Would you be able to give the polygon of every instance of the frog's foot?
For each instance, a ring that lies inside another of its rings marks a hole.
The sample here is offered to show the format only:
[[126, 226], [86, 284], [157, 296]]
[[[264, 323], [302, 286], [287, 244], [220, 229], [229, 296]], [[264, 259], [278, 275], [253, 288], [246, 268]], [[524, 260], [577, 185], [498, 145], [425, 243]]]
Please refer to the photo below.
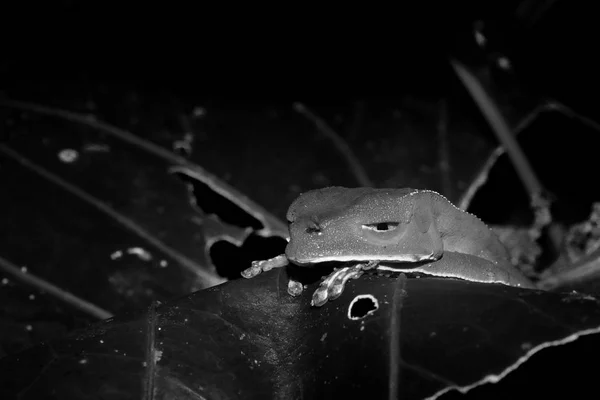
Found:
[[268, 271], [274, 268], [278, 268], [286, 266], [289, 263], [287, 257], [283, 254], [270, 259], [254, 261], [252, 262], [251, 267], [241, 272], [241, 274], [243, 277], [248, 279], [256, 276], [262, 272]]
[[377, 267], [378, 263], [377, 261], [371, 261], [367, 263], [361, 263], [346, 267], [341, 268], [336, 270], [328, 276], [325, 279], [316, 290], [313, 295], [311, 303], [312, 306], [320, 307], [329, 300], [333, 300], [340, 296], [344, 289], [346, 282], [350, 279], [357, 279], [367, 270], [372, 269]]

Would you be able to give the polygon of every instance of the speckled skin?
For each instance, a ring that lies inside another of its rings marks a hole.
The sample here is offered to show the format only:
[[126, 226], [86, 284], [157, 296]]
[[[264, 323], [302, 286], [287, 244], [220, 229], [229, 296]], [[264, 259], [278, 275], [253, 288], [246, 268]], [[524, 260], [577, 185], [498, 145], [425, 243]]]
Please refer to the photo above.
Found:
[[[437, 274], [445, 276], [454, 276], [477, 281], [496, 281], [515, 286], [531, 287], [531, 283], [510, 264], [507, 251], [492, 231], [477, 217], [459, 209], [438, 193], [427, 190], [328, 187], [304, 193], [293, 202], [287, 213], [290, 232], [290, 241], [286, 248], [286, 256], [293, 264], [310, 266], [327, 261], [379, 261], [387, 263], [413, 263], [439, 260], [445, 252], [461, 253], [482, 258], [492, 263], [498, 270], [497, 274], [477, 270]], [[435, 271], [435, 263], [429, 263], [429, 271]]]

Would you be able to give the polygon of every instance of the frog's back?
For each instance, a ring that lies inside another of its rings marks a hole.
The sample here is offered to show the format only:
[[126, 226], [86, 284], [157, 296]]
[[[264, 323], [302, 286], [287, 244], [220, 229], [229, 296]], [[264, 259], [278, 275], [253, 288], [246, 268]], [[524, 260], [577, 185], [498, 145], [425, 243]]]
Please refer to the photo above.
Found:
[[509, 263], [509, 253], [492, 229], [476, 216], [460, 209], [443, 196], [438, 193], [431, 191], [422, 191], [418, 193], [423, 196], [430, 196], [432, 206], [436, 220], [438, 229], [444, 243], [445, 250], [454, 251], [481, 257], [493, 262], [502, 264]]

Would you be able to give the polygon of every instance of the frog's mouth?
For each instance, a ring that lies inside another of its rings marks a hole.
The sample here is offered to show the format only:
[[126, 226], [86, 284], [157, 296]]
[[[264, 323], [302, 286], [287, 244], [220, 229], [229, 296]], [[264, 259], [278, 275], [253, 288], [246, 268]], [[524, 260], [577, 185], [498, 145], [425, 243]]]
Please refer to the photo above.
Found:
[[[288, 257], [289, 260], [295, 264], [303, 266], [316, 264], [336, 262], [341, 263], [346, 263], [353, 262], [357, 263], [362, 262], [377, 261], [386, 264], [405, 264], [427, 262], [435, 261], [436, 260], [433, 254], [429, 255], [406, 254], [390, 256], [380, 255], [368, 255], [352, 256], [339, 256], [309, 257], [303, 258], [299, 257], [293, 258]], [[411, 265], [403, 265], [404, 269], [410, 269]]]
[[[372, 269], [365, 270], [365, 273], [415, 273], [436, 276], [436, 273], [430, 273], [430, 266], [437, 260], [403, 261], [399, 261], [396, 257], [392, 260], [385, 260], [381, 259], [372, 261], [378, 261], [378, 265]], [[367, 264], [372, 259], [358, 260], [354, 257], [339, 258], [331, 259], [322, 258], [301, 262], [300, 260], [291, 262], [296, 266], [309, 268], [314, 271], [317, 270], [332, 272], [336, 269], [361, 263]]]

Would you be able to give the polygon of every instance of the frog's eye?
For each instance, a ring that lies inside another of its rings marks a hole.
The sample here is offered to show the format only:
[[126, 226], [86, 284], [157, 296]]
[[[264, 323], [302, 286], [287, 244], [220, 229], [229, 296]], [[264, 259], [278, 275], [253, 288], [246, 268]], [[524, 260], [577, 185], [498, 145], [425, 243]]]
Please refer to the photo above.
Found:
[[394, 230], [399, 226], [399, 222], [380, 222], [376, 223], [368, 224], [363, 225], [363, 228], [369, 230], [377, 232], [389, 232]]

